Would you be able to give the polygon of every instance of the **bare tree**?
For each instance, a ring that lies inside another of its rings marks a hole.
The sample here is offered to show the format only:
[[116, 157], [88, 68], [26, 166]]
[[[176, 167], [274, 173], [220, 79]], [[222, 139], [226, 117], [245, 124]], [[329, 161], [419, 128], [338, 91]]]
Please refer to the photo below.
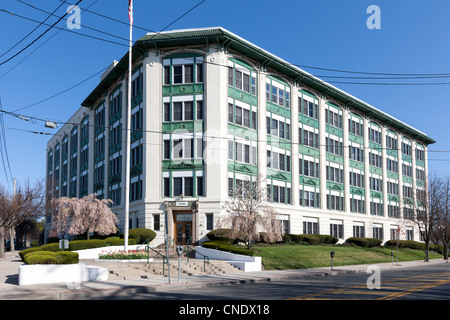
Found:
[[255, 177], [250, 177], [246, 180], [240, 181], [236, 187], [230, 191], [230, 197], [225, 203], [223, 207], [227, 214], [219, 219], [218, 226], [221, 228], [226, 228], [230, 230], [228, 236], [231, 238], [239, 238], [247, 243], [247, 248], [251, 249], [252, 243], [261, 239], [261, 232], [264, 232], [265, 240], [270, 242], [275, 241], [281, 241], [282, 237], [282, 232], [281, 221], [277, 219], [277, 212], [266, 203], [266, 195], [261, 186], [262, 179], [259, 175]]
[[441, 188], [442, 186], [441, 198], [441, 203], [440, 201], [441, 208], [438, 220], [433, 231], [437, 244], [442, 244], [443, 248], [443, 255], [445, 260], [448, 260], [448, 255], [450, 240], [450, 177], [441, 177], [442, 181]]
[[[4, 257], [4, 242], [5, 232], [13, 230], [24, 221], [31, 219], [36, 219], [42, 216], [44, 212], [45, 200], [44, 194], [45, 190], [43, 182], [38, 182], [34, 185], [31, 186], [29, 182], [22, 187], [19, 186], [18, 190], [12, 196], [4, 187], [0, 186], [0, 258]], [[15, 250], [13, 238], [11, 244], [11, 251]]]
[[425, 261], [429, 261], [429, 255], [428, 255], [433, 232], [440, 218], [442, 208], [443, 186], [443, 182], [441, 178], [436, 176], [424, 180], [429, 182], [424, 184], [424, 189], [416, 189], [416, 198], [413, 202], [413, 205], [415, 213], [411, 220], [417, 225], [422, 239], [425, 243], [425, 251], [426, 249]]
[[91, 194], [81, 198], [73, 198], [63, 197], [52, 200], [52, 204], [57, 212], [53, 216], [52, 226], [57, 233], [82, 234], [86, 232], [88, 240], [91, 232], [96, 232], [101, 235], [106, 235], [117, 231], [118, 219], [110, 208], [113, 200], [103, 199], [98, 199], [96, 194]]

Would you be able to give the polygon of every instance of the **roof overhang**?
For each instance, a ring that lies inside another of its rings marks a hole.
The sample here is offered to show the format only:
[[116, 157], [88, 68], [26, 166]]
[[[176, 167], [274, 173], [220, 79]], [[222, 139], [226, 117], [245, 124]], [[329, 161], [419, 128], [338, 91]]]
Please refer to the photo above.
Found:
[[[437, 142], [424, 133], [416, 129], [361, 100], [322, 80], [297, 67], [221, 27], [179, 30], [157, 33], [150, 33], [141, 38], [133, 45], [132, 54], [133, 63], [136, 61], [150, 49], [158, 49], [173, 47], [199, 45], [203, 44], [208, 46], [215, 45], [222, 49], [232, 50], [240, 53], [271, 70], [278, 72], [284, 76], [292, 79], [320, 93], [345, 105], [350, 105], [354, 109], [369, 115], [374, 119], [386, 124], [402, 133], [410, 136], [427, 144], [431, 144]], [[107, 92], [109, 88], [117, 81], [118, 77], [124, 77], [128, 67], [128, 52], [105, 77], [83, 102], [82, 106], [93, 108], [94, 103]]]

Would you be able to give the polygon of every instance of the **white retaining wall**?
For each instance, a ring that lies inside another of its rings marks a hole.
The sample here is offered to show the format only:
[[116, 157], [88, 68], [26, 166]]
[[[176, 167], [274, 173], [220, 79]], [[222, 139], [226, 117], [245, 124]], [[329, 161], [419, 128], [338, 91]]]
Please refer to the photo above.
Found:
[[226, 252], [218, 250], [205, 248], [204, 247], [196, 246], [196, 258], [200, 259], [204, 257], [201, 254], [208, 256], [210, 259], [221, 260], [225, 260], [236, 267], [246, 272], [257, 271], [261, 271], [262, 267], [261, 266], [262, 264], [261, 257], [254, 257]]
[[88, 266], [82, 262], [77, 264], [63, 264], [59, 265], [53, 264], [42, 264], [30, 265], [24, 264], [19, 267], [19, 285], [43, 284], [48, 283], [68, 283], [88, 281], [108, 281], [108, 269], [94, 266]]

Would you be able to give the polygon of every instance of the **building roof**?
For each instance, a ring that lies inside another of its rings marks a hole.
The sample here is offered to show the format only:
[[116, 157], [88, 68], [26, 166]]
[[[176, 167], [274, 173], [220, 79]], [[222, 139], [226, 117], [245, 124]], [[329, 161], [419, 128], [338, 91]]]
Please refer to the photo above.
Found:
[[[167, 31], [159, 33], [149, 33], [137, 41], [133, 46], [132, 60], [134, 62], [149, 49], [158, 49], [172, 47], [204, 44], [218, 46], [222, 48], [236, 51], [268, 68], [315, 90], [330, 98], [340, 102], [362, 112], [387, 125], [426, 144], [431, 144], [437, 142], [424, 133], [395, 118], [346, 92], [318, 78], [280, 58], [221, 27], [213, 27], [211, 28], [201, 28]], [[83, 102], [81, 106], [92, 107], [99, 97], [104, 95], [119, 76], [124, 76], [128, 68], [128, 52], [122, 58], [109, 73], [105, 75], [98, 85]]]

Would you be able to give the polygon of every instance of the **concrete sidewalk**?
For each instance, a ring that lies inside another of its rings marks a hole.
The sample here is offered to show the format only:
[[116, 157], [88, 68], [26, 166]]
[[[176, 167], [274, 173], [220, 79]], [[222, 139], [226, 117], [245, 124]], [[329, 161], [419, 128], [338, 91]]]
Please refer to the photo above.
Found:
[[[167, 277], [152, 277], [147, 279], [113, 280], [98, 282], [66, 283], [46, 284], [18, 286], [18, 269], [22, 263], [18, 254], [6, 252], [6, 259], [0, 259], [0, 300], [79, 300], [112, 295], [116, 292], [152, 292], [176, 290], [182, 287], [196, 287], [215, 286], [229, 284], [248, 283], [266, 281], [271, 281], [300, 278], [325, 276], [361, 272], [366, 273], [369, 265], [359, 265], [334, 267], [332, 271], [330, 267], [325, 268], [248, 272], [208, 275], [200, 275], [182, 276], [178, 282], [178, 274], [171, 274], [170, 283]], [[376, 264], [381, 270], [405, 268], [428, 264], [447, 263], [443, 260], [436, 259], [426, 263], [422, 261], [401, 262], [397, 264], [388, 263]]]

